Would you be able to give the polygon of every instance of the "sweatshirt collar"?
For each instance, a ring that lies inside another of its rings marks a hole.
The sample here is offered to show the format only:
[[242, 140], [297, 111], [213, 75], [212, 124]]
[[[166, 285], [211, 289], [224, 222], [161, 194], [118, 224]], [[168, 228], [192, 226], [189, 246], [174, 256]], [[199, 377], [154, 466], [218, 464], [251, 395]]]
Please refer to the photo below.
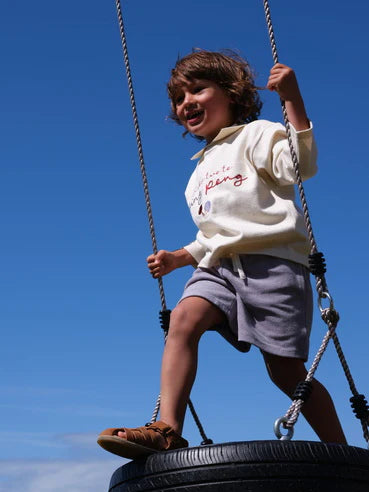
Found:
[[226, 127], [221, 129], [214, 139], [202, 149], [190, 158], [192, 159], [190, 160], [194, 160], [202, 157], [206, 150], [210, 147], [227, 137], [231, 135], [237, 131], [245, 126], [245, 124], [241, 124], [243, 125], [234, 125], [230, 127]]

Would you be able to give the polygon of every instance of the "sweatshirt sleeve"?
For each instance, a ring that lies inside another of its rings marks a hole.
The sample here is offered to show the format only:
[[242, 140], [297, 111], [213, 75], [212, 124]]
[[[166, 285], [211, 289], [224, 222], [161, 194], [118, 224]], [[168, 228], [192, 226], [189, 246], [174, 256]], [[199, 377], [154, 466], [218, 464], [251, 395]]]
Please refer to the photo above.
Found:
[[185, 250], [189, 252], [191, 256], [195, 259], [198, 264], [205, 255], [206, 251], [206, 250], [200, 243], [197, 239], [191, 243], [185, 246], [184, 247]]
[[[273, 123], [269, 122], [261, 133], [257, 136], [255, 145], [251, 151], [251, 161], [257, 170], [262, 174], [266, 171], [270, 178], [278, 184], [282, 186], [296, 183], [296, 178], [289, 147], [285, 127], [279, 123]], [[300, 175], [303, 181], [315, 175], [317, 171], [317, 150], [313, 132], [312, 124], [310, 122], [310, 128], [302, 131], [296, 131], [294, 127], [290, 124], [292, 141], [298, 159]]]

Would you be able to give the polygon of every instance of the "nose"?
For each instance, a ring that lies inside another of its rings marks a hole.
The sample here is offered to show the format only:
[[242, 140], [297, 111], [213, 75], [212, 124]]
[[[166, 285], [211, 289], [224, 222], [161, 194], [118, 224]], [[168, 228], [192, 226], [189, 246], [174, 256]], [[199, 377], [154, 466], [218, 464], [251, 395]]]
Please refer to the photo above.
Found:
[[184, 99], [183, 103], [184, 107], [189, 107], [195, 104], [195, 99], [194, 94], [190, 93], [192, 92], [188, 92], [184, 94]]

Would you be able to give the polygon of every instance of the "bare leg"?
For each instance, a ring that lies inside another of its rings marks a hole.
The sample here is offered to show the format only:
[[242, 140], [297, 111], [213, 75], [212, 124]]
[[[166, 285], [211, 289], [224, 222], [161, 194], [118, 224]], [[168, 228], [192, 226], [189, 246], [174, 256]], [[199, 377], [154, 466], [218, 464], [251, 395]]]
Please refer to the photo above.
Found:
[[172, 313], [169, 333], [164, 351], [161, 376], [161, 409], [160, 414], [162, 420], [172, 426], [175, 431], [181, 434], [187, 404], [197, 370], [198, 343], [203, 333], [211, 327], [221, 322], [224, 318], [224, 314], [216, 307], [205, 299], [198, 297], [190, 297], [183, 300]]
[[[203, 333], [210, 328], [224, 320], [225, 316], [221, 310], [207, 300], [199, 297], [187, 297], [171, 312], [170, 326], [162, 360], [161, 381], [160, 419], [172, 427], [177, 433], [181, 435], [186, 408], [196, 374], [197, 368], [198, 344]], [[125, 432], [118, 432], [119, 437], [125, 437]]]
[[[302, 412], [308, 422], [321, 440], [327, 442], [347, 444], [347, 442], [339, 420], [332, 400], [326, 388], [318, 381], [313, 378], [312, 385], [312, 392], [310, 397], [304, 404], [302, 408]], [[299, 359], [293, 358], [282, 357], [263, 352], [263, 355], [267, 369], [272, 381], [286, 394], [291, 398], [298, 383], [306, 378], [307, 372], [303, 361]]]

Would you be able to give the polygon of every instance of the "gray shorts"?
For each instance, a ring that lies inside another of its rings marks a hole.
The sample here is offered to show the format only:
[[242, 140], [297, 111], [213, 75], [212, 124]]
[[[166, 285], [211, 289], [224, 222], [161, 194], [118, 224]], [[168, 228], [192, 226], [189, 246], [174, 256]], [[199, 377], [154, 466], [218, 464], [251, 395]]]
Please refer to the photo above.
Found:
[[226, 314], [227, 322], [213, 328], [240, 351], [247, 352], [253, 344], [263, 351], [280, 356], [300, 358], [306, 361], [308, 357], [309, 341], [312, 319], [312, 292], [308, 269], [301, 264], [275, 257], [264, 255], [239, 255], [246, 278], [242, 279], [234, 270], [232, 259], [222, 259], [220, 265], [209, 269], [197, 268], [187, 283], [180, 301], [188, 297], [202, 297], [216, 306]]

